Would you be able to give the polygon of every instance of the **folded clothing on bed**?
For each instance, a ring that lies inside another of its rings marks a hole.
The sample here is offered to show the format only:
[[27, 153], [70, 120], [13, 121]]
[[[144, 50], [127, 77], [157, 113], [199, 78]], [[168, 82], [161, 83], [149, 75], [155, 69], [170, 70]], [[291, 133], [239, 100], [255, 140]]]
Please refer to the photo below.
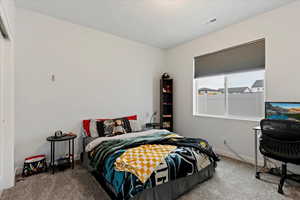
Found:
[[142, 183], [145, 183], [149, 178], [156, 168], [160, 165], [167, 155], [169, 155], [172, 151], [176, 149], [177, 147], [173, 145], [157, 145], [153, 144], [155, 145], [142, 145], [138, 147], [132, 148], [127, 150], [118, 158], [117, 159], [115, 163], [115, 169], [119, 171], [125, 171], [130, 172], [137, 176]]

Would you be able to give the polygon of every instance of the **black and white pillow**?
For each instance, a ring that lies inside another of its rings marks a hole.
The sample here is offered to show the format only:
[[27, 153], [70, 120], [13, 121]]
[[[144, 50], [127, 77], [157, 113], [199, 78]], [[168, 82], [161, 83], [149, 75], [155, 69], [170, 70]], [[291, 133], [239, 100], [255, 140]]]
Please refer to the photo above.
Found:
[[104, 129], [104, 136], [109, 137], [109, 136], [113, 136], [113, 132], [114, 128], [115, 125], [114, 120], [108, 119], [110, 120], [107, 120], [103, 121]]
[[100, 137], [105, 137], [104, 130], [104, 121], [106, 120], [101, 120], [103, 121], [97, 121], [96, 124], [98, 135]]
[[120, 119], [106, 120], [98, 122], [97, 123], [97, 127], [98, 133], [100, 137], [109, 137], [122, 134], [128, 133], [132, 132], [129, 121], [130, 120], [123, 118]]
[[114, 136], [115, 123], [114, 120], [109, 119], [109, 120], [98, 121], [97, 124], [97, 130], [99, 137], [107, 137]]
[[127, 133], [125, 129], [124, 121], [121, 119], [117, 119], [115, 120], [114, 121], [114, 125], [112, 134], [115, 136], [115, 135], [119, 135]]
[[115, 122], [117, 120], [121, 120], [122, 121], [122, 125], [126, 131], [126, 133], [131, 133], [132, 131], [131, 125], [128, 119], [126, 118], [121, 118], [119, 119], [115, 119]]

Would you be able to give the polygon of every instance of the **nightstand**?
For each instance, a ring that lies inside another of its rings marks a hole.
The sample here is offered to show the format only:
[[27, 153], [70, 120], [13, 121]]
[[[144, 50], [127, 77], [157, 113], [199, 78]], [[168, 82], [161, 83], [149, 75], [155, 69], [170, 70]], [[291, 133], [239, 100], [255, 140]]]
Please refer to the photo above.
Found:
[[[52, 174], [54, 174], [55, 168], [55, 143], [58, 142], [64, 141], [68, 141], [69, 145], [69, 156], [68, 158], [71, 165], [71, 168], [74, 169], [74, 139], [78, 136], [76, 135], [65, 135], [61, 137], [59, 137], [51, 136], [47, 138], [47, 142], [48, 140], [51, 144], [51, 155], [50, 166], [52, 169]], [[72, 142], [72, 146], [71, 144]]]

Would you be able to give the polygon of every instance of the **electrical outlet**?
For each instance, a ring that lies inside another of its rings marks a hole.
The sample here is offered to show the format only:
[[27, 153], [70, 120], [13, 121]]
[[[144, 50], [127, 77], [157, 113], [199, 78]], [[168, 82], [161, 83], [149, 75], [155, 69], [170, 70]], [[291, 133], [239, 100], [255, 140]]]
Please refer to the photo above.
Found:
[[54, 74], [52, 74], [51, 77], [51, 81], [54, 82], [55, 82], [56, 78]]

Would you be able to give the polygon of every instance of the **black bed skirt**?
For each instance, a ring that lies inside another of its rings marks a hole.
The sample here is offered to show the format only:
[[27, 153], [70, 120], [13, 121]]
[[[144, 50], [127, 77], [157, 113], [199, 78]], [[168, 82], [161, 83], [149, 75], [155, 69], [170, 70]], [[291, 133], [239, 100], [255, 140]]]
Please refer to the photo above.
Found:
[[134, 200], [173, 200], [178, 198], [185, 193], [191, 190], [198, 184], [199, 184], [212, 177], [215, 171], [215, 167], [214, 164], [210, 164], [210, 165], [203, 169], [199, 172], [195, 174], [190, 176], [177, 179], [161, 185], [146, 190], [136, 195], [136, 196], [130, 199]]

